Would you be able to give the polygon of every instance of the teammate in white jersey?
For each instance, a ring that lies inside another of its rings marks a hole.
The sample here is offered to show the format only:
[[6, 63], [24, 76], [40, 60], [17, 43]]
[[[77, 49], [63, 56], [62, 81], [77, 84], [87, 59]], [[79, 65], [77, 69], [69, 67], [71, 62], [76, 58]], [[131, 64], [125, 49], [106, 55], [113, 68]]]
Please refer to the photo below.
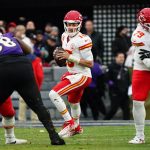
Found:
[[[90, 83], [92, 78], [91, 77], [91, 73], [90, 69], [93, 65], [93, 56], [91, 51], [92, 43], [92, 42], [89, 36], [85, 35], [83, 35], [80, 31], [82, 23], [82, 16], [78, 11], [72, 10], [67, 13], [64, 18], [64, 27], [65, 31], [62, 35], [62, 46], [65, 51], [57, 55], [60, 59], [64, 59], [68, 60], [66, 61], [68, 72], [63, 75], [60, 82], [51, 90], [49, 94], [50, 98], [61, 114], [65, 121], [65, 122], [62, 129], [58, 134], [62, 137], [69, 137], [76, 134], [82, 133], [83, 131], [79, 123], [79, 118], [81, 113], [80, 104], [80, 100], [83, 93], [85, 87], [87, 87]], [[64, 95], [67, 95], [71, 108], [71, 115], [70, 115], [62, 98], [60, 97]]]
[[135, 125], [136, 131], [136, 135], [133, 139], [129, 141], [129, 143], [134, 144], [141, 144], [145, 143], [144, 129], [145, 119], [146, 114], [144, 104], [150, 90], [150, 58], [149, 60], [150, 52], [150, 8], [145, 8], [141, 10], [138, 15], [138, 21], [139, 23], [137, 27], [133, 33], [131, 40], [135, 50], [134, 55], [134, 67], [132, 81], [133, 110], [133, 114]]

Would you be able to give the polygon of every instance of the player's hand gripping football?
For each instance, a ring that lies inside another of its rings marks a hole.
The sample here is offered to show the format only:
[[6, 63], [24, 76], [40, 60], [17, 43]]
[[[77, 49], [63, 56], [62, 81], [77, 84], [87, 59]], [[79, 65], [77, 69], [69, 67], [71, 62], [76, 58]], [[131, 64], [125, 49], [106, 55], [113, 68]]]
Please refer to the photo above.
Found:
[[150, 51], [142, 49], [140, 49], [140, 52], [138, 54], [140, 55], [140, 59], [143, 60], [146, 58], [150, 58]]
[[66, 59], [62, 58], [61, 55], [64, 51], [65, 50], [61, 47], [56, 47], [56, 48], [53, 53], [53, 56], [57, 64], [57, 65], [61, 67], [66, 66]]
[[59, 60], [65, 59], [68, 59], [70, 54], [66, 51], [59, 51], [59, 54], [58, 52], [57, 56]]

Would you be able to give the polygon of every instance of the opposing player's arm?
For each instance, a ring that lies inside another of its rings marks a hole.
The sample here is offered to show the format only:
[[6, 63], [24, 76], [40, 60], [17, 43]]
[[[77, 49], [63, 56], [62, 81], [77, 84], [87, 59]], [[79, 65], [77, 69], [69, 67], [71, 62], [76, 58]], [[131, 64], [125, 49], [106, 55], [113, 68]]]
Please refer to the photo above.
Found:
[[30, 54], [32, 50], [31, 49], [31, 48], [20, 39], [16, 37], [15, 38], [19, 43], [22, 49], [25, 54]]

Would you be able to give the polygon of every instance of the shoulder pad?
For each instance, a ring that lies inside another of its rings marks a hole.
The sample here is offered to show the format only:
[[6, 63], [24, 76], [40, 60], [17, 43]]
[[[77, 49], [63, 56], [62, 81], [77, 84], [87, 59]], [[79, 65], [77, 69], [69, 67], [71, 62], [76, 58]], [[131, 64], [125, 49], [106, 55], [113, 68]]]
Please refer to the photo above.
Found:
[[135, 30], [132, 35], [131, 41], [134, 46], [144, 46], [146, 42], [146, 38], [147, 36], [145, 32], [144, 31], [136, 30]]
[[90, 37], [86, 35], [84, 37], [79, 40], [79, 50], [82, 50], [86, 48], [92, 47], [92, 41]]

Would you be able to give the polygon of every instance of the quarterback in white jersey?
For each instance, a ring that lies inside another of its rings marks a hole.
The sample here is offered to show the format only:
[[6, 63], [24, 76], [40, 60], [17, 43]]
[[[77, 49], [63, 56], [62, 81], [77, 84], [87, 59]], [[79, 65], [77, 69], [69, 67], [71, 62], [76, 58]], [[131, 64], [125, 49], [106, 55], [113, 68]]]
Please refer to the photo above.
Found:
[[[92, 61], [93, 60], [93, 56], [91, 52], [92, 42], [89, 36], [85, 35], [83, 35], [83, 34], [79, 32], [75, 37], [69, 39], [68, 35], [65, 33], [63, 33], [62, 38], [62, 47], [70, 54], [74, 54], [72, 55], [78, 59], [83, 58], [84, 58], [84, 59]], [[89, 67], [82, 65], [73, 62], [67, 61], [67, 68], [70, 73], [80, 73], [86, 76], [91, 77], [91, 71]]]
[[135, 125], [136, 131], [136, 135], [133, 139], [129, 141], [129, 143], [134, 144], [141, 144], [145, 143], [144, 128], [145, 120], [145, 116], [146, 116], [144, 104], [146, 99], [147, 99], [149, 91], [150, 91], [150, 8], [145, 8], [141, 10], [138, 15], [138, 21], [139, 23], [136, 29], [133, 33], [131, 40], [134, 47], [135, 52], [134, 53], [134, 66], [132, 80], [132, 89], [133, 109], [133, 114]]
[[[66, 63], [68, 71], [68, 72], [63, 75], [60, 82], [50, 91], [49, 96], [51, 100], [57, 108], [58, 110], [61, 114], [65, 121], [61, 131], [60, 130], [59, 135], [62, 137], [68, 137], [73, 136], [73, 135], [82, 133], [83, 131], [79, 123], [79, 119], [81, 112], [80, 105], [80, 101], [85, 87], [87, 87], [90, 83], [92, 78], [91, 75], [91, 71], [90, 69], [93, 65], [93, 56], [91, 51], [92, 43], [90, 37], [81, 33], [80, 32], [82, 21], [82, 15], [77, 11], [73, 10], [68, 12], [65, 16], [64, 21], [64, 27], [65, 31], [62, 35], [62, 46], [65, 51], [60, 52], [57, 56], [58, 58], [67, 60]], [[60, 97], [64, 95], [67, 95], [71, 108], [71, 115], [70, 115], [62, 98]]]

